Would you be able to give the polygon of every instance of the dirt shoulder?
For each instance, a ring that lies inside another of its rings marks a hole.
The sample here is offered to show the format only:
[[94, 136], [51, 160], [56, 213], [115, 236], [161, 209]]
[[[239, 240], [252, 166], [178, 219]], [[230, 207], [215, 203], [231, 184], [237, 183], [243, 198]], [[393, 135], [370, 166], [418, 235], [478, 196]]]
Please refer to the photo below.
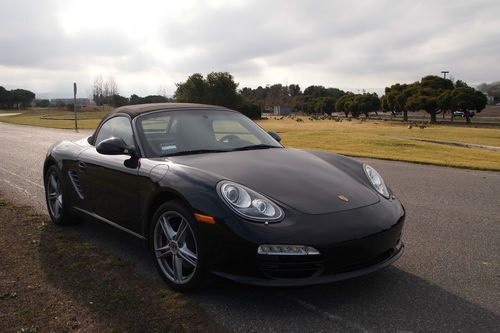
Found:
[[154, 287], [144, 278], [135, 273], [130, 264], [83, 240], [71, 233], [70, 229], [53, 226], [47, 217], [36, 214], [29, 208], [17, 205], [7, 200], [0, 194], [0, 332], [165, 332], [169, 331], [184, 332], [220, 332], [224, 330], [205, 314], [201, 308], [186, 297], [165, 288]]

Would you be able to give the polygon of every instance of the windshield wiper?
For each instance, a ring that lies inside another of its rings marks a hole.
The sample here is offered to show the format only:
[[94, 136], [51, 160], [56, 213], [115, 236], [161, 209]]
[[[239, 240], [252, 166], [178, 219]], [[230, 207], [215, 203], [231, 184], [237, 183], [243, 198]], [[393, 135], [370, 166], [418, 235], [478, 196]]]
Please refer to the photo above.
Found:
[[174, 156], [198, 154], [209, 153], [215, 153], [226, 152], [229, 150], [224, 150], [204, 149], [198, 149], [196, 150], [191, 150], [181, 151], [165, 154], [161, 155], [161, 157], [169, 157]]
[[273, 145], [263, 144], [255, 144], [257, 145], [252, 145], [240, 147], [232, 149], [230, 150], [233, 151], [238, 151], [251, 150], [262, 149], [277, 148], [281, 148]]

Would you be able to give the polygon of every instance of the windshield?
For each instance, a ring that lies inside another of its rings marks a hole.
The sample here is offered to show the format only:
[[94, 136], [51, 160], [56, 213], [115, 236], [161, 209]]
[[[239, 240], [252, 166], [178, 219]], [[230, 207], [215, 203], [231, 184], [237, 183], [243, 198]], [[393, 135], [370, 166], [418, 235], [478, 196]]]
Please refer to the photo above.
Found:
[[147, 114], [138, 118], [136, 124], [147, 157], [158, 157], [188, 154], [231, 151], [238, 150], [274, 148], [283, 147], [250, 119], [237, 112], [206, 110], [199, 110], [166, 111]]

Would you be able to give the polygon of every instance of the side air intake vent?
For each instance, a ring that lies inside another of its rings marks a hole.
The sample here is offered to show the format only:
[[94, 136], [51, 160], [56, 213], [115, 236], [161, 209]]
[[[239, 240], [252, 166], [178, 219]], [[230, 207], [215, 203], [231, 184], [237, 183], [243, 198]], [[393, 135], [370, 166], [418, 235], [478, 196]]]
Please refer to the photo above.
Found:
[[72, 170], [70, 170], [69, 172], [68, 170], [69, 177], [73, 186], [75, 189], [80, 199], [84, 199], [84, 193], [78, 176], [76, 172]]

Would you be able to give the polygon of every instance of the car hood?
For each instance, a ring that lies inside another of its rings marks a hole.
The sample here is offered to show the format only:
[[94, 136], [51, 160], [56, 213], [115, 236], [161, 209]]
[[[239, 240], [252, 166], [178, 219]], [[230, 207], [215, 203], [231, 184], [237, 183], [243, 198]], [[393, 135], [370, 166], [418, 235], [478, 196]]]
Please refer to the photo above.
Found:
[[[308, 214], [323, 214], [358, 208], [376, 203], [380, 200], [378, 195], [364, 184], [347, 174], [339, 168], [304, 150], [279, 148], [277, 149], [269, 149], [205, 154], [170, 157], [169, 160], [175, 163], [195, 168], [218, 175], [222, 179], [228, 179], [244, 185], [292, 208]], [[338, 196], [344, 196], [349, 201], [341, 200]]]

